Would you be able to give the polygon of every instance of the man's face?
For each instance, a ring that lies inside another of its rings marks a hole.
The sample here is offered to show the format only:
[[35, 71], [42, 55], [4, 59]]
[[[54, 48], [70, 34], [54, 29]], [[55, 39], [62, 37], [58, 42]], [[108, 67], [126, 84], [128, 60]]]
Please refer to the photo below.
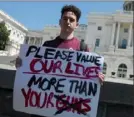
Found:
[[78, 24], [76, 16], [73, 12], [69, 11], [70, 12], [65, 12], [62, 16], [60, 20], [60, 26], [62, 31], [70, 33], [73, 31], [74, 31], [74, 29], [78, 27]]

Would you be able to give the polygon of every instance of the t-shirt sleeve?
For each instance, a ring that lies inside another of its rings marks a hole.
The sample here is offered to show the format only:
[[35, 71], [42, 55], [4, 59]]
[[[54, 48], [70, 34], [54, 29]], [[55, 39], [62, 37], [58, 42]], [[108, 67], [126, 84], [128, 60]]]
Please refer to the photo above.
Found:
[[48, 41], [45, 41], [42, 46], [47, 46], [48, 45]]
[[53, 40], [49, 40], [45, 41], [43, 45], [41, 46], [52, 47], [56, 47], [54, 48], [59, 47], [57, 46], [61, 43], [60, 39], [57, 39], [60, 37], [57, 37]]

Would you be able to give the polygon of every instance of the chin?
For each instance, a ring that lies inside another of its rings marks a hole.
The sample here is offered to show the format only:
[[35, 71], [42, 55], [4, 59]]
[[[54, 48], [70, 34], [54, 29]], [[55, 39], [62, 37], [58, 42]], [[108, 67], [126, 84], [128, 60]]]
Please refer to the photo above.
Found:
[[66, 29], [66, 32], [71, 33], [74, 31], [71, 29]]

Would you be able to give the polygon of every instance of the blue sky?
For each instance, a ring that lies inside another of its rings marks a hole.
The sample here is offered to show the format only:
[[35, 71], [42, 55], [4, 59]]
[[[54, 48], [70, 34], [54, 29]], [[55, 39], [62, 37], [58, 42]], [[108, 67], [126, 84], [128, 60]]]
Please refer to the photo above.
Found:
[[82, 13], [82, 16], [80, 20], [80, 23], [85, 24], [87, 23], [87, 19], [86, 17], [89, 12], [113, 12], [113, 13], [117, 10], [122, 10], [123, 2], [124, 1], [116, 2], [47, 2], [43, 1], [45, 2], [0, 2], [0, 9], [7, 13], [7, 14], [11, 16], [16, 20], [20, 22], [22, 24], [29, 29], [36, 30], [41, 30], [43, 29], [45, 25], [50, 24], [58, 24], [58, 23], [60, 16], [60, 12], [63, 5], [68, 4], [73, 4], [77, 6], [81, 9]]

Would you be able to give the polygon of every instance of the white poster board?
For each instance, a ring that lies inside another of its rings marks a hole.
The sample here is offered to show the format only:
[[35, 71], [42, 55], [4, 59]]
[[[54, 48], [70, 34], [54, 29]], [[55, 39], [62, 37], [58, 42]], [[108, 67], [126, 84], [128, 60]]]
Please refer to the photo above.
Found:
[[26, 113], [40, 115], [50, 117], [89, 117], [96, 117], [97, 110], [100, 91], [100, 85], [97, 73], [101, 72], [103, 64], [104, 58], [101, 56], [95, 53], [75, 51], [64, 49], [52, 48], [33, 46], [26, 45], [22, 45], [20, 51], [20, 57], [22, 60], [22, 67], [17, 69], [16, 74], [14, 86], [13, 101], [13, 108], [17, 111], [25, 112]]

